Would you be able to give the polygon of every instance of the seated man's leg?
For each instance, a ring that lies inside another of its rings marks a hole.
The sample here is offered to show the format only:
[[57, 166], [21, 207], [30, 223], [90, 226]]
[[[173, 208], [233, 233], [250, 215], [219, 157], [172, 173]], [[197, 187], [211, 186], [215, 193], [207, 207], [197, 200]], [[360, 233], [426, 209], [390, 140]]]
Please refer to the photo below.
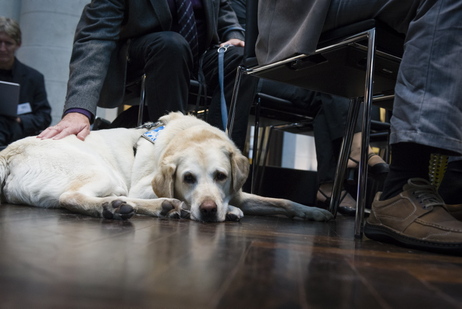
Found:
[[322, 100], [318, 100], [319, 93], [315, 91], [310, 90], [276, 81], [265, 79], [260, 79], [259, 83], [261, 87], [259, 91], [263, 93], [290, 101], [295, 107], [306, 109], [306, 111], [314, 117], [318, 112], [322, 104]]
[[189, 45], [183, 37], [175, 32], [167, 32], [152, 33], [132, 40], [129, 48], [128, 77], [128, 81], [138, 78], [144, 73], [146, 74], [146, 98], [150, 121], [156, 121], [160, 117], [171, 111], [185, 111], [187, 103], [191, 72], [193, 64], [192, 56]]
[[439, 193], [445, 202], [448, 209], [451, 214], [457, 219], [462, 221], [462, 196], [460, 193], [460, 188], [462, 188], [462, 157], [458, 156], [459, 157], [449, 157], [448, 162], [447, 168], [444, 174], [444, 176], [438, 189]]
[[[250, 76], [244, 75], [241, 80], [237, 102], [236, 111], [236, 117], [231, 138], [236, 144], [239, 149], [243, 150], [245, 145], [250, 108], [254, 100], [258, 79]], [[221, 129], [225, 129], [222, 122], [220, 106], [220, 89], [218, 83], [218, 54], [216, 48], [208, 51], [204, 57], [203, 64], [203, 70], [208, 89], [213, 92], [207, 121], [212, 125]], [[242, 63], [243, 48], [232, 46], [226, 52], [224, 58], [224, 78], [225, 96], [228, 109], [232, 98], [232, 94], [238, 66]]]
[[462, 254], [462, 222], [458, 221], [447, 212], [446, 206], [434, 187], [429, 183], [428, 168], [431, 153], [453, 154], [462, 154], [462, 132], [460, 125], [462, 118], [462, 87], [461, 64], [458, 60], [462, 55], [462, 43], [458, 39], [462, 34], [458, 24], [462, 14], [462, 2], [455, 1], [421, 1], [407, 32], [407, 40], [395, 90], [395, 102], [391, 124], [392, 160], [382, 195], [377, 197], [372, 206], [371, 214], [366, 224], [365, 233], [370, 238], [416, 248]]

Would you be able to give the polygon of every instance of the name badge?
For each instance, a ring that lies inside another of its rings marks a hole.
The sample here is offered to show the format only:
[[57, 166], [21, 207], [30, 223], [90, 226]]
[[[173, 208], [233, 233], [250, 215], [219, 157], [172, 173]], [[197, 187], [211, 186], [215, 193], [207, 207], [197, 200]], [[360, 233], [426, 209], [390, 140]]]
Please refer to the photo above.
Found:
[[24, 103], [18, 104], [17, 113], [19, 115], [30, 113], [32, 112], [32, 110], [31, 106], [29, 102]]

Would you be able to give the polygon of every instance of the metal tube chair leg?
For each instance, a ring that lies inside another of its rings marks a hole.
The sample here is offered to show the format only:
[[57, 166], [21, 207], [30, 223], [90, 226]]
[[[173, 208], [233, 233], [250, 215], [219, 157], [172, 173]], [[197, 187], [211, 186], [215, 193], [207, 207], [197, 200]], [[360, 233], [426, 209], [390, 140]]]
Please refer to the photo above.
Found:
[[138, 118], [137, 125], [140, 126], [143, 124], [143, 120], [145, 104], [145, 88], [146, 78], [146, 74], [143, 74], [141, 78], [141, 83], [140, 98], [138, 114]]
[[238, 98], [240, 82], [241, 82], [242, 76], [245, 72], [246, 68], [242, 66], [239, 66], [236, 71], [236, 76], [232, 94], [231, 101], [228, 113], [228, 122], [226, 130], [229, 137], [231, 137], [233, 129], [236, 112], [237, 98]]
[[[367, 59], [364, 94], [362, 120], [362, 126], [361, 130], [362, 134], [361, 151], [358, 169], [358, 179], [356, 208], [355, 225], [355, 229], [354, 233], [356, 238], [361, 238], [363, 233], [363, 226], [367, 187], [367, 171], [368, 167], [367, 160], [369, 146], [370, 132], [370, 119], [372, 103], [374, 62], [375, 58], [375, 29], [372, 29], [367, 32], [368, 42]], [[360, 99], [357, 98], [352, 101], [347, 120], [347, 128], [341, 150], [335, 178], [330, 207], [330, 211], [336, 216], [337, 211], [340, 201], [340, 196], [342, 188], [344, 176], [351, 147], [352, 138], [354, 133], [354, 127], [358, 116]]]
[[363, 223], [366, 200], [367, 182], [368, 158], [367, 160], [369, 146], [370, 134], [370, 118], [372, 105], [373, 89], [373, 77], [375, 61], [376, 32], [374, 27], [368, 33], [368, 46], [365, 85], [364, 106], [362, 118], [362, 134], [361, 157], [360, 162], [358, 167], [359, 169], [357, 201], [357, 206], [355, 220], [355, 238], [361, 238], [363, 233]]
[[[253, 143], [252, 164], [252, 170], [251, 189], [251, 193], [256, 193], [257, 187], [258, 182], [259, 183], [257, 178], [258, 170], [257, 170], [260, 158], [258, 157], [260, 147], [259, 147], [258, 143], [259, 139], [260, 115], [260, 105], [261, 103], [259, 98], [255, 103], [255, 108], [254, 135]], [[258, 187], [259, 190], [261, 188], [259, 187]]]
[[351, 149], [351, 145], [353, 138], [354, 133], [354, 129], [356, 125], [356, 120], [358, 116], [360, 107], [360, 98], [355, 98], [350, 101], [350, 105], [348, 114], [347, 119], [347, 125], [345, 133], [339, 155], [339, 159], [337, 165], [332, 194], [331, 198], [329, 211], [336, 217], [337, 211], [340, 201], [341, 192], [343, 188], [343, 184], [348, 160]]

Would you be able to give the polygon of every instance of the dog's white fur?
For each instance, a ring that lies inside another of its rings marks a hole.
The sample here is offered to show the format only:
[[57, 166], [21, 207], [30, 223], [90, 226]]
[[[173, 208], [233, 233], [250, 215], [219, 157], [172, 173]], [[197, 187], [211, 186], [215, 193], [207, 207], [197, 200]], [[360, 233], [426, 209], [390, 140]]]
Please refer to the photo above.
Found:
[[76, 212], [92, 216], [121, 219], [127, 219], [136, 213], [160, 217], [187, 217], [200, 221], [213, 221], [238, 220], [243, 217], [243, 213], [263, 215], [284, 215], [319, 221], [329, 220], [332, 216], [328, 211], [303, 205], [284, 199], [267, 198], [242, 192], [242, 188], [248, 176], [249, 163], [224, 132], [192, 116], [186, 116], [180, 113], [171, 113], [159, 119], [166, 125], [154, 144], [140, 137], [147, 129], [116, 129], [93, 131], [83, 142], [72, 135], [60, 140], [41, 140], [35, 137], [26, 138], [12, 144], [0, 153], [0, 181], [3, 198], [7, 203], [22, 204], [43, 207], [61, 207]]

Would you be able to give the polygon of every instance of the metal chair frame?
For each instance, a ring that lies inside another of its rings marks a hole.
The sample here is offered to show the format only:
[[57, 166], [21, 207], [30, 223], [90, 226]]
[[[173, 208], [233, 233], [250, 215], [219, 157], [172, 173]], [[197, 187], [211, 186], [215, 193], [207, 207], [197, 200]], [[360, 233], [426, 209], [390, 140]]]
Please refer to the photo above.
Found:
[[[206, 111], [207, 107], [207, 103], [210, 98], [207, 94], [207, 90], [206, 86], [202, 83], [193, 79], [190, 81], [190, 85], [195, 88], [197, 93], [193, 93], [196, 97], [196, 101], [194, 109], [194, 113], [197, 115], [200, 111], [202, 106]], [[141, 126], [143, 123], [144, 112], [146, 104], [146, 74], [143, 74], [140, 79], [141, 80], [134, 82], [140, 84], [139, 107], [138, 113], [137, 126]]]
[[[235, 105], [240, 81], [243, 74], [252, 75], [258, 77], [279, 80], [278, 77], [269, 78], [267, 72], [273, 70], [280, 68], [287, 70], [287, 68], [296, 70], [298, 66], [306, 64], [306, 60], [314, 59], [314, 67], [316, 64], [316, 57], [328, 51], [337, 50], [347, 47], [354, 47], [367, 51], [363, 93], [359, 95], [348, 97], [354, 97], [351, 102], [347, 120], [347, 126], [340, 153], [339, 160], [337, 167], [331, 201], [329, 209], [335, 218], [340, 201], [340, 196], [342, 189], [355, 126], [359, 115], [361, 104], [365, 105], [361, 116], [362, 120], [362, 129], [361, 154], [358, 169], [357, 202], [354, 233], [356, 238], [361, 238], [363, 234], [363, 225], [366, 200], [367, 174], [368, 167], [367, 158], [369, 145], [370, 133], [371, 108], [373, 99], [374, 81], [374, 71], [377, 54], [390, 60], [400, 62], [401, 57], [383, 52], [376, 52], [376, 27], [374, 26], [366, 30], [332, 41], [327, 45], [319, 48], [311, 55], [302, 54], [277, 62], [265, 65], [250, 67], [241, 66], [237, 70], [235, 86], [230, 109], [228, 132], [232, 132], [233, 120], [234, 122]], [[291, 80], [290, 83], [310, 89], [317, 90], [312, 88], [302, 80]], [[359, 43], [367, 41], [365, 46]]]

